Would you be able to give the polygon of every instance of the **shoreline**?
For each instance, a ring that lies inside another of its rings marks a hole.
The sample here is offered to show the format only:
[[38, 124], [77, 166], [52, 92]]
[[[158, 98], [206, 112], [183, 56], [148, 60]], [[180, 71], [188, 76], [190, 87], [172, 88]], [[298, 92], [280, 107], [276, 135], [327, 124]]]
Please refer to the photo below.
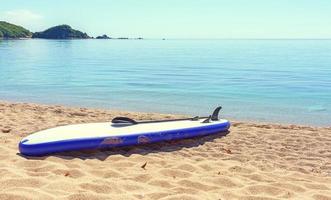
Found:
[[46, 105], [30, 103], [16, 103], [5, 101], [0, 101], [0, 169], [0, 199], [144, 199], [240, 199], [314, 199], [319, 200], [331, 198], [331, 133], [331, 128], [325, 128], [291, 125], [283, 125], [260, 123], [233, 122], [229, 133], [225, 135], [220, 134], [176, 141], [113, 149], [73, 152], [52, 155], [39, 158], [29, 157], [23, 157], [18, 154], [17, 145], [21, 138], [38, 130], [67, 124], [110, 121], [113, 117], [121, 115], [140, 120], [177, 118], [177, 115], [102, 110], [104, 109], [77, 108], [55, 105]]
[[[181, 114], [154, 112], [148, 112], [150, 111], [145, 112], [141, 111], [127, 110], [112, 108], [110, 109], [101, 107], [79, 106], [75, 106], [68, 104], [53, 104], [34, 102], [19, 101], [5, 100], [0, 99], [0, 104], [4, 103], [9, 105], [12, 104], [20, 104], [29, 106], [29, 105], [45, 107], [57, 107], [65, 109], [81, 109], [86, 110], [105, 111], [113, 113], [133, 115], [137, 116], [144, 115], [152, 116], [153, 118], [148, 119], [167, 119], [167, 118], [171, 119], [187, 117], [193, 117], [190, 115], [185, 114]], [[232, 123], [246, 124], [254, 126], [268, 126], [268, 125], [280, 127], [299, 128], [322, 128], [331, 129], [331, 123], [330, 126], [313, 125], [293, 123], [275, 122], [264, 120], [263, 121], [253, 120], [245, 119], [247, 120], [240, 119], [226, 118]], [[145, 120], [144, 118], [136, 120]], [[221, 115], [222, 118], [222, 112]]]

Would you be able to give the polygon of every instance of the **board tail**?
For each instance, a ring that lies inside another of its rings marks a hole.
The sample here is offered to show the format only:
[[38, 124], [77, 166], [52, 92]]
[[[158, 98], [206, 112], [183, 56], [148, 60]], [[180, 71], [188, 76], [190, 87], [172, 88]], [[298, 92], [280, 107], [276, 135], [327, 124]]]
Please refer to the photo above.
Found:
[[167, 122], [178, 121], [182, 121], [187, 120], [196, 121], [200, 119], [207, 119], [202, 122], [204, 123], [208, 123], [211, 121], [218, 121], [219, 119], [219, 113], [222, 108], [222, 106], [218, 106], [209, 117], [201, 117], [197, 116], [189, 118], [173, 119], [161, 120], [143, 121], [136, 121], [130, 118], [124, 117], [116, 117], [111, 121], [113, 125], [121, 126], [134, 125], [139, 124], [154, 123]]

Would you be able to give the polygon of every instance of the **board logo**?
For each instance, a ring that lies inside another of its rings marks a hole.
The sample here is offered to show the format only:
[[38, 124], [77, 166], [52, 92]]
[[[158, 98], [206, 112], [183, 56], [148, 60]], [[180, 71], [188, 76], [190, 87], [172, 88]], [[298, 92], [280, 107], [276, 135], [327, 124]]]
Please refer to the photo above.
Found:
[[146, 136], [139, 136], [138, 139], [138, 144], [145, 144], [150, 142], [150, 139]]
[[104, 139], [102, 143], [102, 144], [111, 145], [115, 145], [123, 143], [122, 139], [117, 137], [110, 137], [105, 139]]

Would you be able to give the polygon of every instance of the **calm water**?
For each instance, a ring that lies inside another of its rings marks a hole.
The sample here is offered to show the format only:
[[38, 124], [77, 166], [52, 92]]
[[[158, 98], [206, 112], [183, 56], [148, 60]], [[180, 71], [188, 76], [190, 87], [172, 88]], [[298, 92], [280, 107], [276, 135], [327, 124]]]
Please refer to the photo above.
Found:
[[140, 111], [170, 113], [182, 113], [196, 115], [208, 115], [216, 105], [224, 105], [223, 115], [231, 119], [248, 120], [316, 125], [331, 126], [331, 40], [165, 40], [145, 40], [141, 41], [133, 40], [72, 40], [68, 41], [52, 40], [25, 40], [13, 41], [0, 41], [0, 99], [7, 100], [47, 103]]

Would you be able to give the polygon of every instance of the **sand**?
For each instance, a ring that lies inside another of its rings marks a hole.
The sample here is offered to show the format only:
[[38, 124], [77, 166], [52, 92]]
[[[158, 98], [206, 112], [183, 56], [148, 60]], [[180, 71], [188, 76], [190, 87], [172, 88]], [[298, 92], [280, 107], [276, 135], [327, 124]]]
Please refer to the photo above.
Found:
[[0, 102], [0, 199], [160, 199], [164, 200], [177, 199], [260, 199], [311, 199], [322, 200], [331, 199], [331, 128], [320, 128], [285, 125], [234, 122], [228, 134], [222, 134], [173, 142], [167, 142], [136, 147], [97, 151], [73, 152], [38, 158], [26, 158], [19, 155], [17, 145], [21, 138], [35, 131], [60, 125], [87, 122], [109, 121], [115, 116], [121, 115], [132, 117], [136, 119], [160, 119], [177, 117], [172, 115], [167, 115], [111, 111], [25, 103]]

